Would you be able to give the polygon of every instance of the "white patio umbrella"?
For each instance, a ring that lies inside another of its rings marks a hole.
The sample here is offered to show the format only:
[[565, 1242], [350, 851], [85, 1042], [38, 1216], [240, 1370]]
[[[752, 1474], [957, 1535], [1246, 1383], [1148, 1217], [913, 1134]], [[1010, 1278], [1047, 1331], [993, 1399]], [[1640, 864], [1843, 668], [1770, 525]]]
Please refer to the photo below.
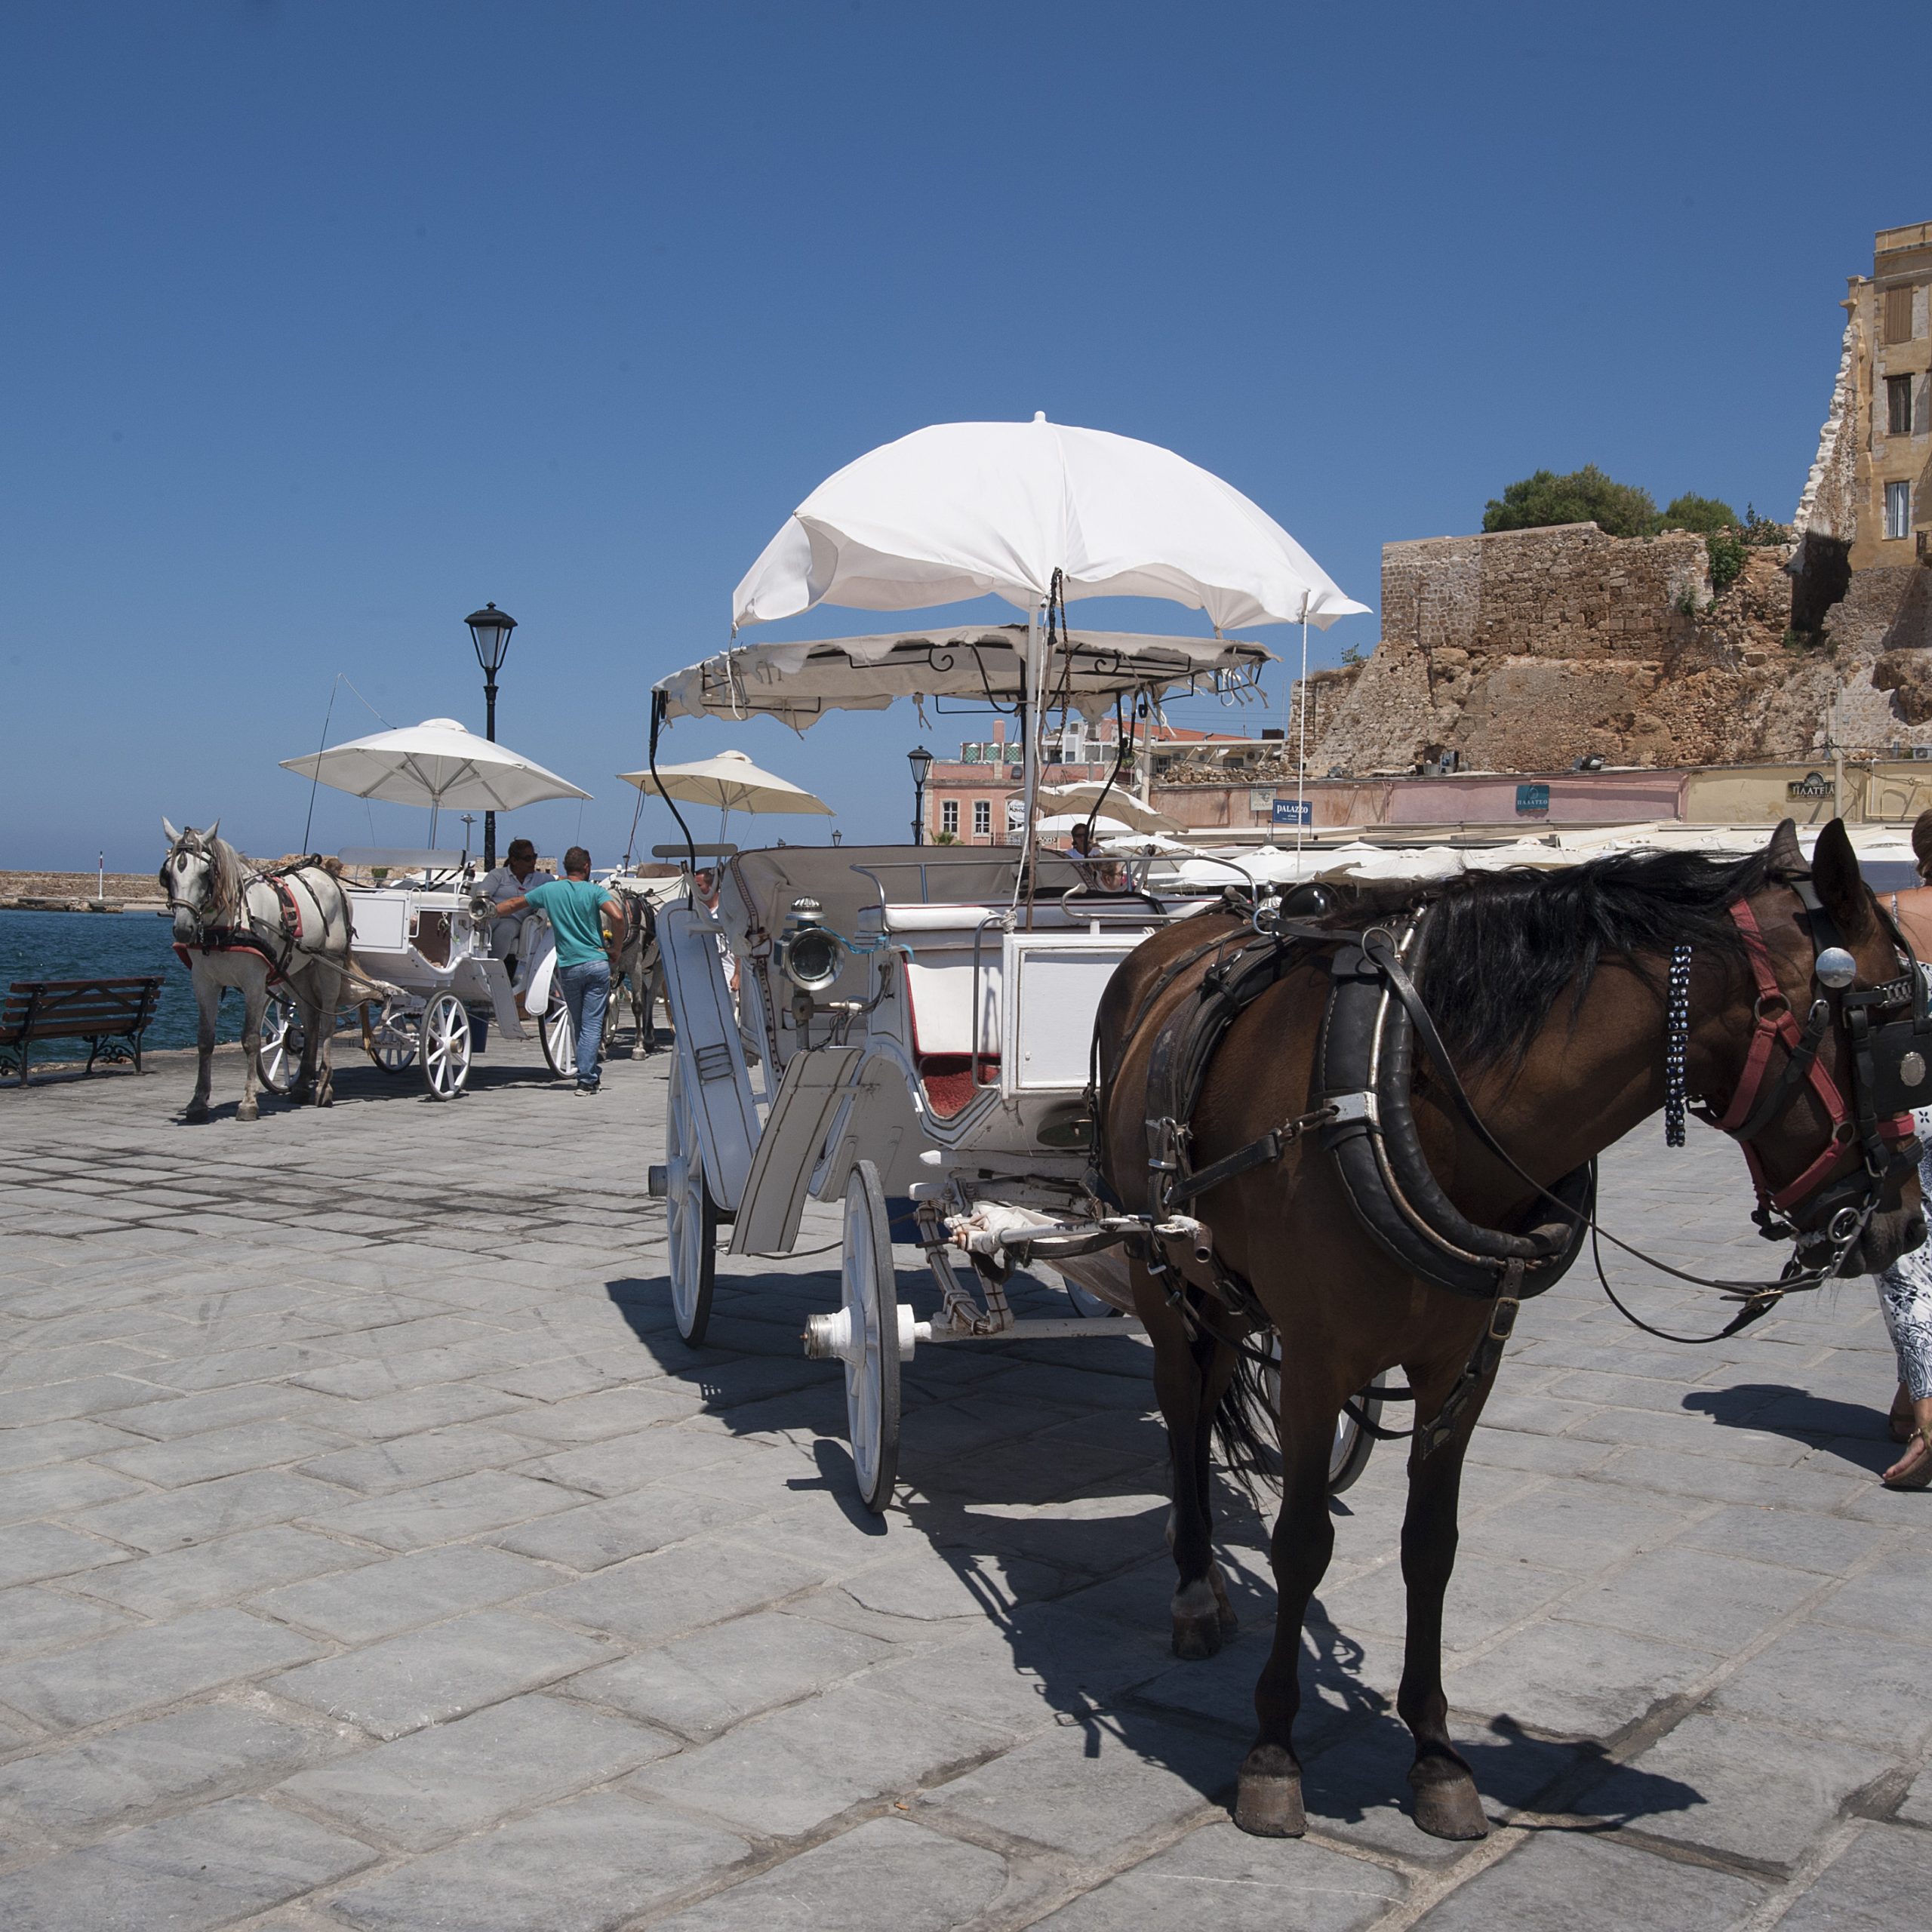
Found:
[[[1232, 486], [1165, 448], [1109, 432], [1053, 424], [1038, 413], [1031, 422], [933, 425], [868, 453], [820, 484], [780, 528], [734, 592], [734, 628], [795, 614], [823, 601], [881, 611], [925, 608], [995, 592], [1036, 617], [1057, 585], [1063, 598], [1142, 595], [1204, 610], [1218, 630], [1281, 621], [1303, 624], [1302, 677], [1306, 678], [1306, 629], [1367, 608], [1347, 598], [1286, 531]], [[1037, 720], [1047, 695], [1046, 667], [1030, 635], [1029, 712]], [[1028, 758], [1026, 817], [1035, 811], [1035, 768]]]
[[281, 762], [283, 768], [357, 797], [430, 808], [433, 845], [436, 814], [441, 808], [504, 812], [537, 802], [560, 798], [589, 799], [592, 795], [512, 749], [473, 734], [456, 720], [437, 717], [414, 726], [391, 730]]
[[1047, 598], [1057, 569], [1069, 599], [1098, 595], [1149, 595], [1204, 610], [1219, 629], [1306, 620], [1320, 627], [1367, 608], [1348, 598], [1291, 536], [1249, 499], [1217, 477], [1161, 447], [1109, 432], [1053, 424], [1039, 414], [1031, 421], [933, 425], [872, 451], [834, 474], [809, 495], [776, 535], [734, 592], [734, 628], [795, 614], [821, 601], [880, 611], [925, 608], [994, 592], [1030, 613]]
[[1051, 811], [1075, 811], [1091, 808], [1099, 801], [1107, 817], [1100, 823], [1118, 824], [1122, 829], [1153, 832], [1171, 832], [1178, 829], [1175, 823], [1118, 783], [1109, 789], [1102, 780], [1090, 780], [1041, 787], [1038, 794], [1040, 806]]
[[617, 774], [645, 793], [666, 796], [681, 802], [717, 806], [721, 811], [720, 837], [731, 810], [755, 814], [832, 815], [833, 808], [808, 791], [759, 768], [743, 752], [728, 749], [707, 759], [680, 764], [659, 764], [654, 778], [650, 769]]

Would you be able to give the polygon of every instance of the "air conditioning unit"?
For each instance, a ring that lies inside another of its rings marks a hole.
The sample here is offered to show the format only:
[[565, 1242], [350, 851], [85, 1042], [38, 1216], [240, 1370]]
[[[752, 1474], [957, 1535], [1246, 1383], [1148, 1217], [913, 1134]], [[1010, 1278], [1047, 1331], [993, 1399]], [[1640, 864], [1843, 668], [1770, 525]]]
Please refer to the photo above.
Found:
[[1932, 745], [1915, 745], [1912, 747], [1912, 758], [1914, 761], [1932, 761]]

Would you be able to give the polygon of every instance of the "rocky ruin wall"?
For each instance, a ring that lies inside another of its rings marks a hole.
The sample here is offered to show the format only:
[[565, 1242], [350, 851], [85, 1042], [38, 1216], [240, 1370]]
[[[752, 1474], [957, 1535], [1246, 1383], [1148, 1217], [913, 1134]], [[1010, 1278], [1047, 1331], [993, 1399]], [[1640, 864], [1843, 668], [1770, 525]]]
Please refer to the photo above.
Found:
[[1325, 677], [1310, 699], [1311, 771], [1401, 771], [1453, 751], [1464, 768], [1508, 771], [1558, 771], [1593, 754], [1612, 764], [1657, 767], [1808, 757], [1824, 749], [1835, 704], [1841, 743], [1872, 749], [1932, 740], [1932, 660], [1911, 655], [1932, 644], [1925, 571], [1879, 569], [1857, 574], [1817, 644], [1789, 644], [1791, 587], [1781, 550], [1753, 549], [1740, 577], [1713, 598], [1705, 540], [1687, 532], [1626, 540], [1585, 525], [1385, 546], [1383, 640], [1362, 666]]

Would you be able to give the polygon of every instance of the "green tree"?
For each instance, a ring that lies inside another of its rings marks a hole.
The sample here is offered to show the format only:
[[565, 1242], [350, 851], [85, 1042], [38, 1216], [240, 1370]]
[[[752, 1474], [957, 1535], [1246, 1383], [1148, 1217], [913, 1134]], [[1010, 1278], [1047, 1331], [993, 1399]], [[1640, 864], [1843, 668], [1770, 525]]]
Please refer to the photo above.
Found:
[[1483, 530], [1491, 532], [1594, 521], [1604, 533], [1621, 537], [1654, 534], [1661, 522], [1653, 497], [1641, 488], [1617, 483], [1593, 464], [1564, 476], [1543, 469], [1506, 488], [1501, 498], [1489, 500], [1483, 518]]
[[1675, 499], [1665, 508], [1660, 527], [1665, 529], [1679, 529], [1708, 535], [1716, 531], [1739, 529], [1742, 523], [1734, 510], [1720, 500], [1686, 494]]

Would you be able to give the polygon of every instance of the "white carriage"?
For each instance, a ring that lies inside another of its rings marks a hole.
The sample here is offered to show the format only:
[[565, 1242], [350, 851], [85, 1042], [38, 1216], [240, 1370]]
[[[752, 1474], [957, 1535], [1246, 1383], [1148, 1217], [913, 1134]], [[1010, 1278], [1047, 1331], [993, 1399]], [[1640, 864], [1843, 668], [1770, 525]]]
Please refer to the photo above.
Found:
[[[383, 998], [361, 1003], [361, 1044], [378, 1068], [394, 1076], [417, 1071], [431, 1097], [451, 1100], [465, 1091], [476, 1054], [483, 1051], [492, 1026], [506, 1039], [525, 1041], [534, 1027], [553, 1072], [574, 1072], [568, 1013], [552, 989], [554, 953], [546, 921], [532, 920], [533, 959], [523, 967], [525, 1008], [543, 1019], [521, 1020], [508, 964], [490, 952], [488, 915], [472, 912], [474, 866], [464, 854], [445, 851], [366, 848], [343, 851], [343, 864], [380, 875], [398, 874], [403, 883], [348, 887], [357, 964], [383, 989]], [[286, 1091], [300, 1064], [300, 1021], [292, 1003], [272, 997], [263, 1026], [263, 1074], [272, 1088]]]
[[[1117, 1223], [1094, 1190], [1090, 1053], [1096, 1009], [1112, 971], [1157, 927], [1217, 903], [1212, 888], [1105, 890], [1063, 854], [1016, 846], [692, 848], [694, 858], [721, 857], [718, 910], [680, 904], [660, 917], [660, 940], [675, 1031], [664, 1157], [651, 1183], [666, 1200], [669, 1278], [678, 1331], [693, 1344], [704, 1338], [720, 1242], [737, 1256], [783, 1256], [797, 1244], [807, 1197], [843, 1206], [840, 1306], [810, 1320], [806, 1352], [843, 1364], [854, 1472], [868, 1507], [884, 1508], [897, 1475], [900, 1367], [918, 1348], [980, 1340], [1112, 1336], [1136, 1331]], [[1011, 697], [1024, 688], [1026, 632], [1019, 627], [817, 644], [775, 690], [752, 693], [751, 708], [832, 703], [859, 668], [868, 688]], [[1086, 703], [1128, 692], [1152, 697], [1199, 680], [1247, 683], [1265, 653], [1209, 640], [1089, 636], [1077, 645], [1067, 686]], [[667, 701], [681, 711], [743, 715], [745, 651], [666, 681]], [[1015, 1264], [1061, 1278], [1072, 1305], [1063, 1316], [1020, 1318], [1002, 1287]], [[889, 1201], [910, 1203], [896, 1237], [922, 1250], [931, 1291], [924, 1309], [900, 1296]], [[1367, 1447], [1351, 1421], [1338, 1441], [1337, 1476], [1348, 1480]]]

